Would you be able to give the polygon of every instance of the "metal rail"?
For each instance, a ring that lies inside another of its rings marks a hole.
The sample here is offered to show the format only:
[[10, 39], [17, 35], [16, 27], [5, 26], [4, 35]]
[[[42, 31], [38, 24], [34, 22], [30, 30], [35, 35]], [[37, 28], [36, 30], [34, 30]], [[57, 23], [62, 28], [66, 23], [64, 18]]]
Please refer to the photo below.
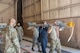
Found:
[[73, 17], [68, 17], [60, 18], [56, 18], [47, 20], [43, 20], [41, 21], [46, 21], [55, 20], [66, 19], [75, 19], [80, 18], [80, 16], [75, 16]]
[[[35, 15], [31, 15], [33, 16], [22, 17], [25, 18], [35, 17]], [[37, 16], [41, 15], [41, 12], [40, 14], [36, 14], [36, 17]]]

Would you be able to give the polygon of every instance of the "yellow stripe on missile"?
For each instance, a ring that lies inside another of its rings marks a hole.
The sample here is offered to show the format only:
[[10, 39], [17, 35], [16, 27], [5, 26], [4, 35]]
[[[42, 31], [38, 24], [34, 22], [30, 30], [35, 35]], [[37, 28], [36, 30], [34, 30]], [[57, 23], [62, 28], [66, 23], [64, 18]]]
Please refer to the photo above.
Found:
[[67, 26], [72, 27], [76, 26], [75, 25], [74, 22], [69, 22], [68, 21]]

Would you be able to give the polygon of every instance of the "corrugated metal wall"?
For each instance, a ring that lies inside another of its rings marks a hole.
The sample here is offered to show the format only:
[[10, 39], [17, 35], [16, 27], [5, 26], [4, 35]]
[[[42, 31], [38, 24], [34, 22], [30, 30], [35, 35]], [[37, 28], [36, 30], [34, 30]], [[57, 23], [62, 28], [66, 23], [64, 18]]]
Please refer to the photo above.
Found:
[[[41, 4], [42, 10], [41, 8], [42, 16], [42, 20], [52, 19], [61, 18], [67, 18], [80, 16], [80, 11], [79, 13], [80, 9], [79, 11], [80, 7], [80, 0], [41, 0], [42, 6]], [[47, 15], [47, 16], [46, 17], [46, 15]]]
[[17, 10], [16, 12], [16, 5], [17, 7], [16, 2], [14, 5], [14, 0], [0, 0], [0, 22], [8, 22], [8, 19], [11, 18], [16, 18], [17, 15], [16, 14]]
[[40, 21], [41, 19], [40, 20], [41, 14], [41, 5], [39, 4], [41, 4], [40, 0], [23, 0], [23, 12], [24, 10], [23, 14], [24, 18], [23, 16], [24, 22], [33, 21]]
[[28, 31], [27, 28], [27, 22], [32, 21], [30, 22], [35, 22], [33, 21], [40, 23], [42, 21], [47, 20], [49, 22], [53, 21], [58, 19], [63, 20], [66, 22], [73, 21], [75, 23], [75, 27], [74, 34], [70, 42], [67, 42], [67, 40], [71, 33], [71, 29], [70, 28], [66, 28], [64, 31], [60, 32], [60, 37], [62, 44], [63, 45], [70, 46], [68, 47], [80, 48], [80, 37], [79, 39], [80, 35], [80, 32], [79, 34], [80, 28], [79, 30], [80, 24], [78, 23], [80, 23], [79, 19], [80, 21], [80, 11], [79, 13], [80, 9], [80, 0], [23, 0], [23, 7], [24, 5], [23, 10], [23, 17], [24, 21], [23, 19], [24, 23], [24, 27], [25, 31], [24, 29], [25, 35], [25, 36], [30, 37], [32, 37], [31, 31]]

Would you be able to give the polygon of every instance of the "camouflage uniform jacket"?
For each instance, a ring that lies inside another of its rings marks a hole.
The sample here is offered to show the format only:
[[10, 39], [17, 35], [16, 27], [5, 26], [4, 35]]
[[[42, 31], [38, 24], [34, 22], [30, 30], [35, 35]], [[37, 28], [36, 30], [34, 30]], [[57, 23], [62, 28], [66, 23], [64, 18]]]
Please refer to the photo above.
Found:
[[17, 36], [17, 32], [15, 28], [11, 26], [7, 26], [3, 31], [5, 31], [4, 34], [5, 34], [4, 39], [5, 40], [4, 44], [3, 48], [4, 46], [4, 51], [2, 52], [7, 53], [18, 53], [16, 52], [20, 51], [20, 46], [19, 41]]

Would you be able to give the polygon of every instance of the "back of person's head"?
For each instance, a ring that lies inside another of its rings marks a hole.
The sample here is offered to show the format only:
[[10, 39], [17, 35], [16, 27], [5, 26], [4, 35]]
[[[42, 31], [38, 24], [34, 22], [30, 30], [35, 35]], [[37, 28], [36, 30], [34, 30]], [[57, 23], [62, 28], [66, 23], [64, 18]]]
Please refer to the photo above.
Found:
[[20, 26], [20, 23], [17, 23], [18, 26]]
[[10, 20], [9, 18], [9, 23], [7, 24], [11, 25], [15, 25], [16, 23], [16, 19], [15, 18], [11, 18]]

